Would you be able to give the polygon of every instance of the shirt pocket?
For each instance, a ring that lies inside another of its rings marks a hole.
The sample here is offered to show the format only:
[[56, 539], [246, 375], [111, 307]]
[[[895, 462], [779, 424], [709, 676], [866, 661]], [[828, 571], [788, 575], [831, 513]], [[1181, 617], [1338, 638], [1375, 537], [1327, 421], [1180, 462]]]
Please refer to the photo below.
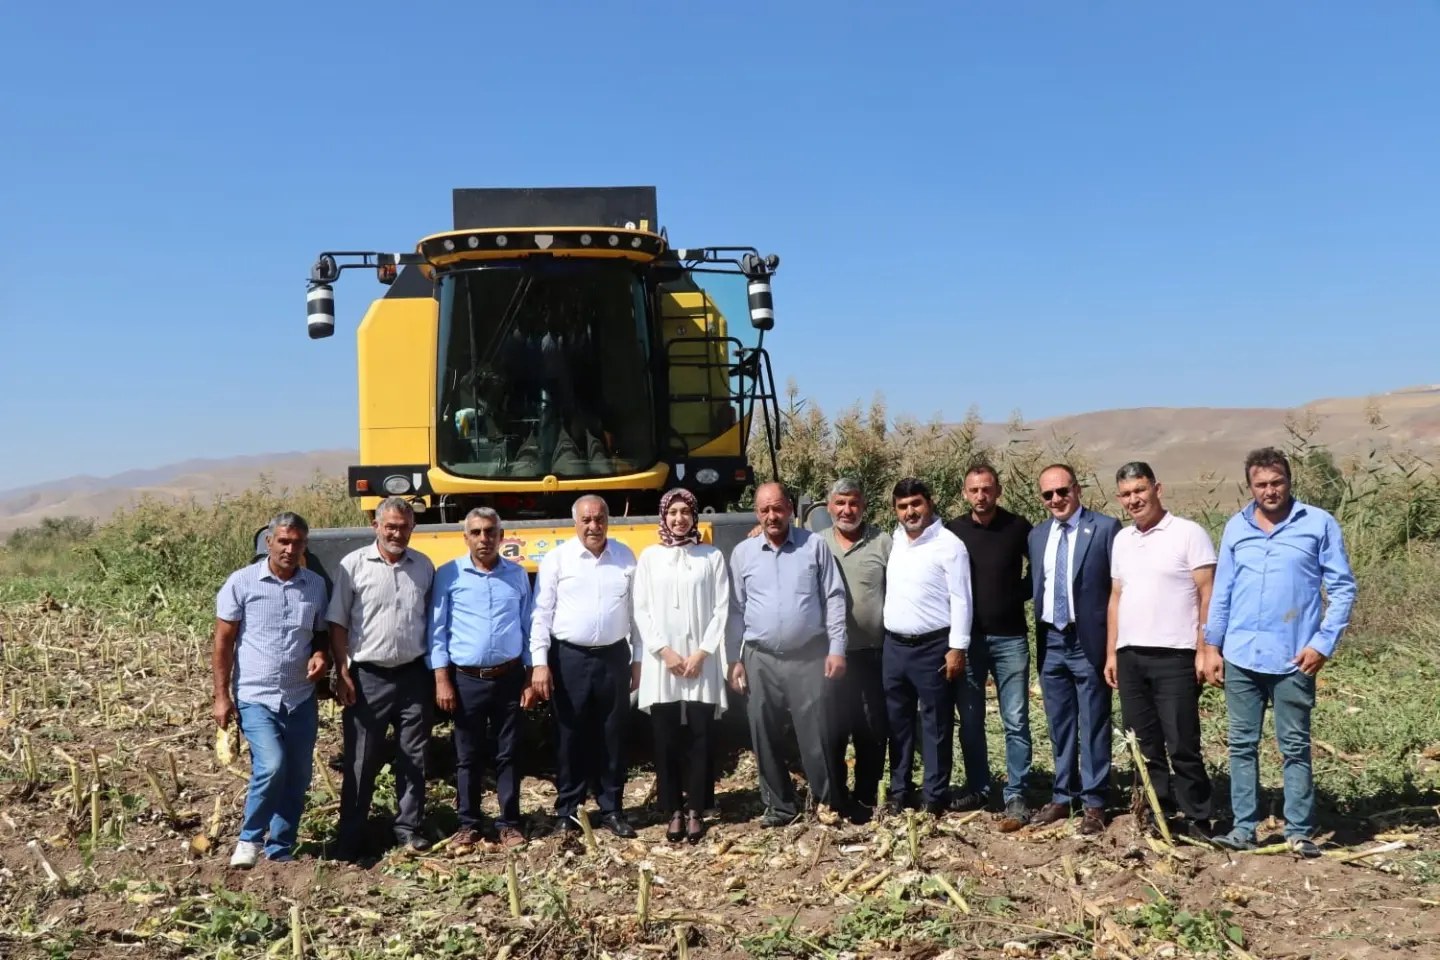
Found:
[[303, 600], [293, 605], [293, 618], [288, 625], [302, 629], [312, 629], [321, 613], [321, 605], [316, 602]]

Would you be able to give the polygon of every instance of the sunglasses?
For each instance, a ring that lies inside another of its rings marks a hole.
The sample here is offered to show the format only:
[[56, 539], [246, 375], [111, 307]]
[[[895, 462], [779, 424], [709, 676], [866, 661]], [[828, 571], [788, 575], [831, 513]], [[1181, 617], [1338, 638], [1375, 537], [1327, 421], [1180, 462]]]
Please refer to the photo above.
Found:
[[1058, 497], [1064, 499], [1070, 496], [1072, 489], [1069, 485], [1050, 490], [1042, 491], [1042, 498], [1047, 502]]

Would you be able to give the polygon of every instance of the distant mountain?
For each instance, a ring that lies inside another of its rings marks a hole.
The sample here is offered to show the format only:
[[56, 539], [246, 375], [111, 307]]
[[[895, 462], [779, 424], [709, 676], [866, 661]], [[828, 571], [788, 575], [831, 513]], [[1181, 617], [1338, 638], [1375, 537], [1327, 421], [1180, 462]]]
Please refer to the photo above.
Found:
[[[1027, 423], [1027, 429], [1040, 435], [1066, 437], [1089, 459], [1107, 491], [1115, 469], [1128, 460], [1147, 460], [1179, 504], [1204, 496], [1212, 488], [1219, 488], [1219, 500], [1234, 497], [1243, 478], [1241, 467], [1246, 452], [1258, 446], [1287, 443], [1286, 421], [1313, 425], [1312, 442], [1327, 444], [1339, 457], [1368, 453], [1375, 448], [1405, 451], [1427, 457], [1440, 456], [1440, 384], [1406, 389], [1371, 397], [1321, 399], [1297, 408], [1140, 408], [1091, 412]], [[252, 486], [263, 473], [279, 486], [301, 486], [318, 474], [340, 478], [358, 455], [351, 449], [192, 460], [104, 477], [81, 476], [0, 492], [0, 536], [51, 516], [74, 515], [102, 519], [139, 496], [180, 499], [195, 496], [203, 499]], [[980, 435], [991, 441], [1003, 441], [1007, 435], [1004, 425], [987, 424]]]
[[150, 469], [132, 470], [106, 477], [77, 476], [0, 492], [0, 535], [39, 523], [44, 517], [77, 516], [102, 519], [141, 496], [180, 500], [193, 496], [206, 499], [223, 492], [237, 492], [254, 485], [263, 474], [278, 486], [302, 486], [318, 475], [343, 477], [346, 467], [357, 460], [353, 449], [310, 452], [289, 452], [218, 459], [193, 459]]

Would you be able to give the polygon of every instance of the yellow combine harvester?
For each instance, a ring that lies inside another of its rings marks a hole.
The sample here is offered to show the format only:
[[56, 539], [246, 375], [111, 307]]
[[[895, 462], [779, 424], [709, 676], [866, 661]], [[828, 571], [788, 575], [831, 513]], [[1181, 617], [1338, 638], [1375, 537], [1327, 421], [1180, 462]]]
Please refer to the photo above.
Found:
[[[655, 541], [659, 495], [674, 485], [689, 487], [702, 506], [702, 534], [728, 551], [753, 525], [753, 516], [724, 513], [754, 480], [748, 454], [752, 430], [761, 424], [773, 475], [778, 414], [773, 375], [762, 337], [773, 324], [770, 282], [779, 260], [749, 247], [672, 248], [658, 223], [654, 187], [454, 190], [454, 229], [421, 239], [414, 253], [332, 252], [322, 254], [312, 268], [307, 296], [309, 335], [317, 339], [334, 334], [334, 283], [347, 268], [372, 268], [388, 291], [371, 305], [358, 329], [359, 464], [348, 469], [349, 490], [371, 514], [382, 497], [401, 494], [414, 504], [419, 524], [411, 544], [439, 564], [466, 551], [457, 525], [473, 506], [491, 506], [505, 519], [504, 555], [534, 570], [543, 554], [574, 533], [569, 508], [581, 494], [598, 494], [610, 504], [612, 536], [637, 550]], [[311, 560], [324, 570], [374, 536], [368, 528], [312, 531]], [[742, 310], [749, 316], [743, 330], [730, 322]]]

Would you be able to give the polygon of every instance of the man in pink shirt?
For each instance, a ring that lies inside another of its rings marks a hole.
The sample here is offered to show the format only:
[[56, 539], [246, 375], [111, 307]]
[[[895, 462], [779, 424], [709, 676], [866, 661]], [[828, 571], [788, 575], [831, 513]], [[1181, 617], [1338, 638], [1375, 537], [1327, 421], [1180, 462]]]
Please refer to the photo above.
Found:
[[1161, 488], [1150, 465], [1138, 461], [1125, 464], [1116, 472], [1117, 498], [1135, 523], [1119, 532], [1112, 548], [1112, 588], [1109, 606], [1105, 680], [1119, 692], [1124, 727], [1135, 731], [1152, 783], [1163, 808], [1181, 813], [1180, 830], [1208, 839], [1212, 809], [1212, 789], [1202, 755], [1198, 703], [1209, 655], [1205, 642], [1203, 618], [1209, 606], [1217, 555], [1208, 534], [1197, 523], [1168, 513], [1161, 502]]

